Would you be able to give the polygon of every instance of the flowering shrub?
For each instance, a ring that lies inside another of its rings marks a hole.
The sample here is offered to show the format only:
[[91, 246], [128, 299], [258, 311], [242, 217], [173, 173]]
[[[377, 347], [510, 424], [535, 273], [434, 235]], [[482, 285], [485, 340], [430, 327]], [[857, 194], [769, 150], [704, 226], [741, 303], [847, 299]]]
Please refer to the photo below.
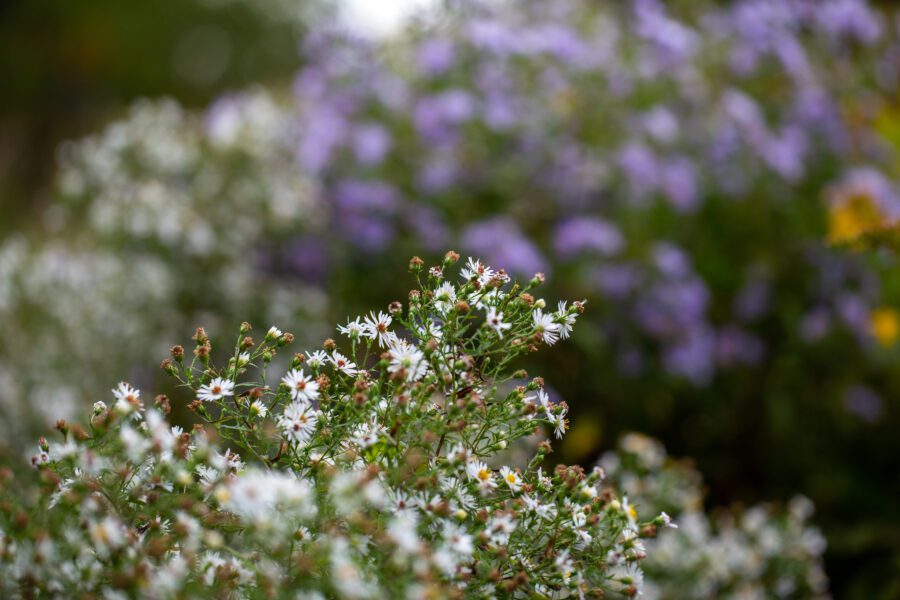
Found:
[[[581, 0], [522, 0], [512, 3], [462, 2], [383, 44], [316, 29], [290, 94], [256, 91], [226, 96], [198, 115], [163, 103], [141, 106], [106, 132], [63, 150], [57, 194], [34, 241], [6, 240], [0, 253], [0, 392], [9, 439], [16, 440], [29, 413], [85, 403], [121, 372], [146, 389], [153, 379], [140, 365], [189, 324], [202, 319], [217, 338], [222, 324], [245, 317], [254, 322], [304, 321], [298, 338], [320, 339], [324, 322], [397, 294], [385, 257], [436, 251], [453, 242], [521, 276], [543, 270], [555, 295], [590, 299], [588, 334], [545, 359], [579, 423], [602, 422], [608, 435], [638, 427], [663, 437], [699, 460], [708, 478], [737, 498], [796, 485], [815, 498], [829, 536], [876, 541], [897, 493], [881, 483], [896, 454], [896, 414], [889, 400], [900, 392], [894, 369], [900, 337], [899, 281], [892, 257], [847, 252], [862, 233], [890, 234], [900, 206], [892, 170], [900, 137], [885, 134], [896, 126], [898, 24], [862, 0], [598, 3]], [[858, 548], [833, 542], [829, 548], [849, 576], [884, 571], [900, 547], [889, 540], [890, 550], [857, 562]], [[578, 435], [583, 447], [562, 445], [568, 457], [589, 457], [603, 437]], [[818, 477], [818, 470], [840, 470], [840, 477]], [[848, 462], [847, 447], [868, 458]]]
[[529, 380], [511, 364], [517, 357], [568, 337], [584, 303], [560, 302], [556, 311], [529, 293], [541, 282], [539, 274], [526, 286], [510, 285], [508, 275], [469, 258], [458, 284], [449, 271], [459, 256], [449, 252], [442, 264], [426, 270], [419, 258], [410, 263], [419, 283], [405, 308], [398, 302], [339, 327], [343, 343], [326, 340], [321, 351], [294, 354], [289, 370], [278, 379], [269, 370], [294, 337], [273, 327], [255, 344], [245, 323], [224, 366], [211, 359], [218, 349], [200, 328], [192, 354], [177, 345], [162, 367], [196, 397], [190, 406], [204, 421], [187, 431], [166, 421], [171, 401], [160, 395], [146, 408], [140, 392], [125, 382], [113, 390], [114, 404], [95, 403], [88, 428], [58, 422], [63, 443], [42, 442], [34, 460], [50, 493], [42, 493], [32, 517], [5, 511], [0, 519], [0, 582], [5, 596], [94, 594], [156, 598], [229, 594], [239, 597], [319, 597], [316, 593], [345, 598], [527, 595], [547, 597], [640, 593], [643, 538], [672, 523], [666, 514], [641, 519], [633, 506], [603, 486], [603, 471], [561, 466], [545, 473], [541, 464], [551, 447], [544, 441], [527, 464], [494, 465], [499, 450], [544, 427], [561, 437], [567, 428], [567, 405], [550, 400], [539, 377]]
[[819, 530], [809, 524], [813, 509], [812, 503], [804, 497], [794, 497], [784, 511], [769, 505], [758, 505], [744, 510], [722, 511], [710, 518], [703, 510], [703, 488], [701, 475], [687, 464], [670, 460], [660, 442], [632, 432], [623, 437], [616, 451], [604, 454], [599, 463], [612, 484], [643, 512], [664, 511], [674, 516], [679, 530], [646, 542], [648, 559], [642, 564], [647, 584], [643, 596], [652, 598], [827, 598], [827, 581], [821, 559], [826, 543]]

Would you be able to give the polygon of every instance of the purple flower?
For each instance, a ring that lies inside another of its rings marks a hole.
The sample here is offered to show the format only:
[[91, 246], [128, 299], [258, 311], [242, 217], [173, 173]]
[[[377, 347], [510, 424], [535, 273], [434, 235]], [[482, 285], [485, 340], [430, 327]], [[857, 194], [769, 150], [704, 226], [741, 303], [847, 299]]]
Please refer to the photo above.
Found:
[[861, 385], [854, 385], [846, 390], [843, 395], [843, 404], [847, 410], [864, 420], [870, 423], [877, 422], [883, 411], [883, 400], [868, 387]]
[[691, 271], [690, 261], [686, 253], [678, 247], [668, 242], [660, 242], [655, 244], [652, 250], [652, 261], [661, 274], [671, 278], [679, 278], [687, 276]]
[[537, 272], [547, 272], [549, 266], [535, 244], [524, 235], [515, 221], [506, 217], [496, 217], [470, 225], [461, 235], [461, 245], [469, 252], [483, 257], [487, 263], [497, 268], [504, 268], [513, 275], [529, 278]]
[[820, 307], [812, 310], [804, 316], [799, 325], [799, 334], [802, 339], [808, 343], [813, 343], [822, 339], [828, 334], [831, 328], [832, 319], [828, 310]]
[[429, 144], [444, 144], [451, 140], [455, 132], [455, 127], [472, 117], [474, 113], [474, 102], [469, 92], [459, 89], [453, 89], [430, 96], [423, 97], [416, 103], [414, 118], [416, 127], [423, 140]]
[[876, 14], [861, 0], [827, 0], [819, 5], [815, 13], [819, 26], [825, 31], [837, 38], [842, 37], [853, 38], [864, 44], [873, 44], [881, 37], [881, 22]]
[[595, 269], [589, 278], [601, 293], [612, 299], [624, 300], [641, 282], [641, 277], [638, 271], [634, 266], [627, 264], [620, 264], [616, 265], [604, 265]]
[[568, 219], [557, 226], [554, 236], [554, 249], [561, 259], [570, 259], [584, 252], [592, 252], [604, 255], [611, 255], [620, 251], [625, 243], [623, 237], [618, 229], [606, 221], [595, 217], [581, 216]]
[[667, 198], [676, 209], [682, 212], [691, 212], [696, 209], [699, 201], [699, 195], [696, 172], [694, 166], [686, 158], [677, 158], [663, 165], [661, 171], [661, 186]]
[[434, 76], [440, 75], [449, 69], [454, 65], [456, 58], [456, 49], [453, 42], [447, 39], [435, 38], [426, 40], [419, 45], [417, 60], [420, 71], [427, 75]]
[[665, 370], [673, 375], [685, 377], [694, 384], [700, 386], [708, 384], [714, 374], [715, 368], [714, 360], [716, 341], [715, 333], [707, 328], [699, 328], [691, 331], [689, 335], [666, 349], [663, 354], [663, 362]]
[[763, 358], [765, 346], [760, 338], [734, 326], [728, 326], [719, 331], [716, 341], [716, 361], [723, 366], [729, 366], [737, 364], [753, 365], [758, 363]]
[[380, 164], [391, 147], [391, 138], [389, 133], [385, 128], [380, 125], [371, 123], [361, 125], [355, 130], [353, 143], [355, 155], [360, 164], [371, 166]]

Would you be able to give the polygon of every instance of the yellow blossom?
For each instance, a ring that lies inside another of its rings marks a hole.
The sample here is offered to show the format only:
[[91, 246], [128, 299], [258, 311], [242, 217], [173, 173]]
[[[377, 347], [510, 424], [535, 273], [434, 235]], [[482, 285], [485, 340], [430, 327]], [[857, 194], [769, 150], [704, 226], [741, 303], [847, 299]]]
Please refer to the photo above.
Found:
[[893, 346], [900, 335], [900, 315], [895, 309], [883, 307], [873, 310], [870, 314], [870, 326], [871, 332], [874, 337], [882, 346], [887, 347]]

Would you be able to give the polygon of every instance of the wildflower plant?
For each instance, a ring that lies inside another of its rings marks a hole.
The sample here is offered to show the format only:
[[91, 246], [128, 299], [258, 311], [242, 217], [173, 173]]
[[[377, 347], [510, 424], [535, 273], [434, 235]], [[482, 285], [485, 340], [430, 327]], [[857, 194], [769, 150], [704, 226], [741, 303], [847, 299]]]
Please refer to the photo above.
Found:
[[274, 370], [294, 337], [272, 326], [256, 344], [245, 322], [224, 365], [213, 360], [218, 350], [202, 328], [195, 333], [193, 353], [177, 345], [161, 366], [195, 398], [189, 406], [202, 421], [187, 431], [168, 422], [171, 400], [159, 395], [146, 407], [140, 391], [123, 382], [113, 391], [114, 403], [96, 402], [87, 428], [59, 422], [63, 443], [42, 441], [34, 461], [45, 485], [32, 517], [13, 511], [0, 518], [0, 583], [4, 595], [98, 593], [155, 598], [231, 594], [235, 597], [493, 597], [514, 594], [527, 598], [639, 594], [644, 538], [670, 522], [664, 515], [642, 521], [632, 505], [604, 486], [602, 469], [587, 472], [576, 466], [544, 467], [551, 445], [544, 440], [526, 464], [497, 465], [499, 452], [538, 429], [560, 437], [567, 431], [566, 403], [553, 402], [538, 379], [513, 368], [516, 358], [567, 337], [585, 304], [560, 302], [554, 311], [532, 293], [543, 280], [539, 274], [526, 285], [513, 284], [505, 273], [470, 258], [457, 280], [450, 272], [459, 256], [452, 252], [430, 270], [416, 257], [409, 263], [418, 283], [404, 307], [398, 302], [339, 327], [341, 343], [326, 339], [321, 350], [294, 354], [287, 369]]

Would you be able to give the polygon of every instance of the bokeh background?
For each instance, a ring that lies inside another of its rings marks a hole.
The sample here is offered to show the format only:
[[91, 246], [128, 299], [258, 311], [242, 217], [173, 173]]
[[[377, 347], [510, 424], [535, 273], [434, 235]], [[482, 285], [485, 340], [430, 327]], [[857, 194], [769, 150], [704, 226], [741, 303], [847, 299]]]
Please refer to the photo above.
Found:
[[59, 415], [71, 418], [123, 378], [147, 389], [165, 385], [155, 368], [171, 344], [185, 341], [197, 325], [227, 336], [241, 320], [291, 329], [303, 343], [318, 344], [344, 317], [406, 297], [399, 273], [414, 253], [432, 261], [449, 248], [479, 256], [523, 279], [540, 270], [549, 278], [545, 298], [587, 298], [589, 311], [572, 341], [534, 359], [557, 396], [573, 406], [572, 431], [554, 457], [589, 464], [631, 430], [661, 438], [673, 456], [690, 457], [705, 480], [708, 506], [747, 505], [805, 494], [827, 539], [826, 569], [835, 598], [900, 598], [900, 352], [900, 271], [896, 253], [900, 127], [900, 21], [892, 5], [849, 0], [636, 1], [624, 3], [581, 0], [339, 3], [280, 0], [168, 0], [139, 4], [93, 0], [5, 3], [0, 8], [0, 388], [5, 454], [15, 462]]

